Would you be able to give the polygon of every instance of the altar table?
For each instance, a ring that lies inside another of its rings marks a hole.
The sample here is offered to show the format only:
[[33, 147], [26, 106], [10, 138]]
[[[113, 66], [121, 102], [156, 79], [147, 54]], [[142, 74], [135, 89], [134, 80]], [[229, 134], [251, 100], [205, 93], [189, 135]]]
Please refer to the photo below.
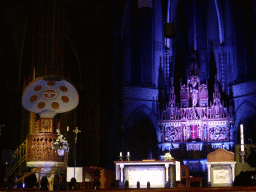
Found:
[[180, 181], [180, 163], [181, 162], [172, 160], [173, 161], [154, 161], [150, 160], [148, 161], [145, 160], [141, 161], [115, 161], [116, 167], [116, 180], [120, 180], [120, 186], [123, 186], [125, 181], [129, 181], [129, 188], [137, 188], [137, 182], [140, 182], [140, 188], [147, 188], [147, 183], [150, 182], [150, 188], [155, 188], [174, 187], [175, 181]]

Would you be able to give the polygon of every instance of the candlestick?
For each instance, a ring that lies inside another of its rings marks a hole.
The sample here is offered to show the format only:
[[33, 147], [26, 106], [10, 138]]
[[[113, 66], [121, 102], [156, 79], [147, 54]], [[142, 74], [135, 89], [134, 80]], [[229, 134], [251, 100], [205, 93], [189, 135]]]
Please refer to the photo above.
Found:
[[130, 161], [130, 156], [131, 158], [129, 150], [127, 153], [127, 161]]
[[244, 145], [241, 145], [241, 152], [244, 152]]
[[123, 161], [122, 156], [123, 158], [122, 153], [122, 152], [120, 152], [119, 161]]
[[67, 131], [69, 131], [69, 126], [67, 126]]
[[240, 138], [241, 142], [241, 151], [240, 155], [241, 153], [242, 163], [242, 171], [244, 171], [244, 154], [245, 156], [244, 149], [244, 137], [243, 128], [243, 124], [240, 124], [240, 132], [241, 140]]
[[241, 152], [245, 151], [244, 150], [244, 137], [243, 128], [243, 124], [241, 124], [240, 127], [240, 132], [241, 140], [240, 138], [241, 142]]

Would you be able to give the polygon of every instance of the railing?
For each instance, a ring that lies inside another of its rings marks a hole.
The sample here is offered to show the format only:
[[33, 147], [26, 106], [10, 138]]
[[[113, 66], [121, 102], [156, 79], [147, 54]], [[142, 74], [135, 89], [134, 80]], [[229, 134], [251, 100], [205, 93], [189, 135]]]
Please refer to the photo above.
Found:
[[28, 176], [38, 171], [38, 175], [39, 179], [38, 177], [39, 185], [40, 187], [40, 176], [41, 168], [43, 167], [39, 166], [41, 167], [37, 168], [31, 172], [23, 176], [15, 181], [16, 183], [20, 181], [22, 181], [22, 183], [24, 183], [24, 179]]
[[25, 157], [26, 153], [26, 139], [13, 153], [12, 155], [13, 161], [14, 166], [16, 164], [20, 161], [20, 159]]
[[36, 134], [31, 134], [27, 136], [27, 157], [26, 161], [28, 162], [35, 161], [53, 161], [57, 162], [59, 161], [58, 157], [55, 152], [52, 148], [53, 144], [56, 140], [57, 139], [57, 135], [52, 133], [40, 133]]
[[7, 180], [10, 175], [12, 175], [19, 167], [20, 173], [21, 171], [21, 167], [24, 162], [25, 164], [26, 158], [26, 140], [13, 152], [12, 156], [13, 162], [13, 166], [12, 166], [7, 169], [8, 171], [5, 175], [5, 179], [3, 180]]

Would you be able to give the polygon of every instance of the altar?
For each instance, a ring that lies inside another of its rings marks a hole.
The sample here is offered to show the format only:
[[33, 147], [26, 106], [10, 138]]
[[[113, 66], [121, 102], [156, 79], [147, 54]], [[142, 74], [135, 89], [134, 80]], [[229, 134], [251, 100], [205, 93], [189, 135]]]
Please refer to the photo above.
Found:
[[174, 187], [175, 183], [175, 180], [180, 182], [180, 162], [178, 161], [166, 161], [145, 160], [141, 161], [115, 161], [116, 167], [116, 180], [120, 180], [120, 186], [124, 185], [125, 181], [128, 181], [129, 185], [129, 188], [137, 188], [137, 183], [139, 183], [140, 188], [147, 188], [149, 184], [151, 188], [155, 188]]

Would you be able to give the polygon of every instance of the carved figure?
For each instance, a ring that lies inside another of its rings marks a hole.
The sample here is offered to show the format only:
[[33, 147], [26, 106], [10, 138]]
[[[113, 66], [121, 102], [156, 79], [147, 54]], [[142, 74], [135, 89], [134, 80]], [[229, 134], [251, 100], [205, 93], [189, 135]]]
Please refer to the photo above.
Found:
[[197, 90], [193, 88], [192, 91], [192, 105], [194, 108], [197, 104], [198, 100], [198, 90]]
[[207, 128], [205, 124], [203, 130], [204, 137], [204, 141], [208, 140], [207, 139]]

